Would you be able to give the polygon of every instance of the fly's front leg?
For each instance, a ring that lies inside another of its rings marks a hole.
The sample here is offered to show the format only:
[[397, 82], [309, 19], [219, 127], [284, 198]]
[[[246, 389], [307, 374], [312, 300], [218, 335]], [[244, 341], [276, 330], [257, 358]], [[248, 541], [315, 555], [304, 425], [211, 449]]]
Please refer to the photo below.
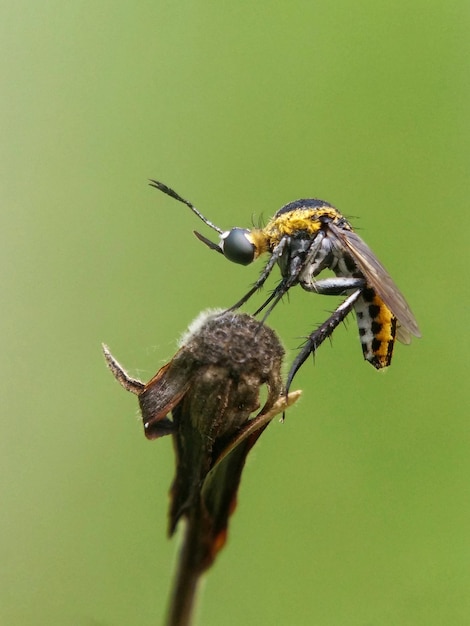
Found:
[[349, 290], [358, 289], [362, 289], [366, 287], [366, 282], [363, 278], [347, 277], [338, 277], [323, 279], [316, 281], [311, 276], [309, 281], [300, 281], [302, 288], [308, 291], [324, 295], [345, 295]]
[[[268, 262], [258, 279], [250, 290], [236, 303], [228, 309], [230, 311], [235, 310], [242, 306], [254, 293], [263, 286], [274, 266], [280, 259], [289, 241], [289, 238], [283, 237], [274, 249]], [[261, 308], [262, 308], [271, 300], [269, 299]]]

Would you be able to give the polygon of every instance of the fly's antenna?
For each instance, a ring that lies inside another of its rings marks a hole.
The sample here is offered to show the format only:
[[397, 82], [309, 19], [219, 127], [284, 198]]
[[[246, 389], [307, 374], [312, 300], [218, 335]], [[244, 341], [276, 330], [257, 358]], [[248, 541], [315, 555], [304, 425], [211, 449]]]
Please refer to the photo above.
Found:
[[208, 226], [213, 229], [221, 235], [222, 235], [224, 231], [218, 227], [209, 220], [203, 216], [197, 208], [191, 203], [185, 199], [181, 197], [178, 193], [163, 183], [152, 179], [150, 179], [149, 185], [161, 191], [176, 200], [181, 202], [187, 206]]

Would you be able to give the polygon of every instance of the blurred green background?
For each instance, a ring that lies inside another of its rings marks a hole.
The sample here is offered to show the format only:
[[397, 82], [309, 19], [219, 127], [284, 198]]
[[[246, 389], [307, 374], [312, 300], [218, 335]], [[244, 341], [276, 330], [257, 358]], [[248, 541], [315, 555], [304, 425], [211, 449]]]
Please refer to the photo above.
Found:
[[[172, 185], [221, 227], [248, 226], [295, 198], [316, 196], [330, 201], [348, 215], [407, 296], [424, 334], [409, 347], [397, 345], [391, 370], [381, 375], [363, 361], [353, 318], [301, 371], [294, 384], [305, 392], [283, 425], [274, 421], [249, 458], [227, 546], [206, 579], [198, 623], [212, 625], [430, 626], [470, 624], [470, 544], [468, 380], [468, 217], [470, 4], [466, 1], [260, 2], [19, 2], [0, 5], [1, 125], [1, 359], [2, 409], [1, 431], [0, 623], [7, 625], [149, 626], [162, 621], [178, 542], [165, 539], [167, 495], [174, 467], [170, 439], [146, 442], [139, 422], [136, 399], [118, 386], [105, 366], [99, 347], [103, 340], [131, 373], [146, 380], [175, 352], [176, 339], [202, 308], [232, 305], [256, 278], [263, 263], [243, 269], [212, 253], [192, 236], [194, 227], [212, 236], [188, 209], [147, 186], [149, 176]], [[268, 320], [284, 340], [290, 363], [301, 340], [334, 307], [336, 301], [296, 289]], [[254, 311], [261, 294], [244, 309]]]

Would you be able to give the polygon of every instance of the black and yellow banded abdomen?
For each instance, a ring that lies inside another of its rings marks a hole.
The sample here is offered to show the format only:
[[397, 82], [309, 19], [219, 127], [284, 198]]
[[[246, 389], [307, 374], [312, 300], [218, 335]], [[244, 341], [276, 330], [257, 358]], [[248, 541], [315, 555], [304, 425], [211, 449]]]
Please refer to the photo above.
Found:
[[354, 306], [356, 314], [360, 337], [364, 358], [368, 361], [377, 369], [381, 369], [389, 366], [391, 362], [396, 335], [397, 319], [385, 305], [381, 299], [372, 288], [365, 288]]

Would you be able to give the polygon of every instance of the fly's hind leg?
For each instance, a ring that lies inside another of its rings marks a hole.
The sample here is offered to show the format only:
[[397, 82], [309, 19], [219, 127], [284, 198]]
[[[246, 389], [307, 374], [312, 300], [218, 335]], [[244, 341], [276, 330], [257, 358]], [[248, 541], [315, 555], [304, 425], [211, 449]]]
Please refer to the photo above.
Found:
[[325, 340], [330, 337], [336, 328], [346, 317], [350, 313], [359, 297], [360, 297], [363, 289], [357, 289], [342, 303], [336, 309], [325, 322], [316, 328], [307, 338], [302, 348], [295, 359], [291, 367], [287, 378], [286, 387], [286, 396], [288, 393], [294, 377], [302, 365], [311, 354], [315, 355], [316, 350]]
[[335, 277], [316, 281], [312, 279], [305, 281], [300, 281], [302, 288], [307, 291], [317, 293], [323, 295], [332, 295], [336, 296], [341, 295], [345, 295], [348, 291], [356, 289], [364, 289], [366, 286], [366, 282], [363, 278], [347, 277]]

